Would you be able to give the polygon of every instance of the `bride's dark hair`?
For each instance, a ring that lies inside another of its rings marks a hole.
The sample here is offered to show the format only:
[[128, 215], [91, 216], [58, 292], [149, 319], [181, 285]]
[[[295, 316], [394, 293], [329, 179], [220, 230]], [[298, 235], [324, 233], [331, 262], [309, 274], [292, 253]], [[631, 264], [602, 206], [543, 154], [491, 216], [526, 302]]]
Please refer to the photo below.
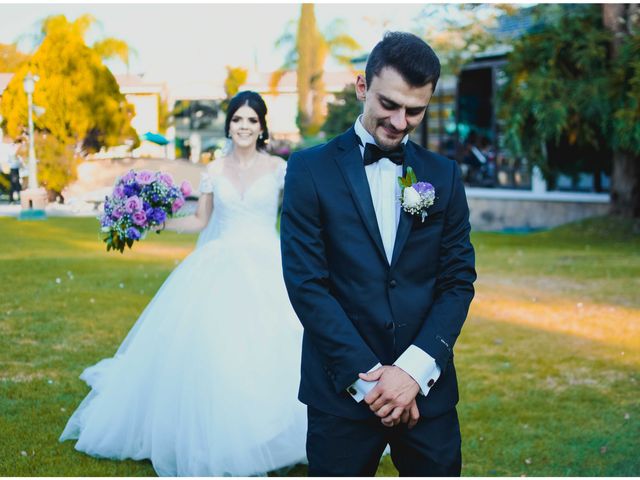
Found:
[[257, 149], [264, 149], [269, 135], [266, 121], [267, 107], [263, 99], [258, 93], [251, 91], [241, 91], [234, 96], [229, 103], [225, 123], [225, 136], [229, 138], [229, 129], [231, 120], [236, 111], [243, 106], [247, 106], [254, 110], [257, 113], [262, 130], [263, 130], [261, 138], [259, 137], [257, 141]]

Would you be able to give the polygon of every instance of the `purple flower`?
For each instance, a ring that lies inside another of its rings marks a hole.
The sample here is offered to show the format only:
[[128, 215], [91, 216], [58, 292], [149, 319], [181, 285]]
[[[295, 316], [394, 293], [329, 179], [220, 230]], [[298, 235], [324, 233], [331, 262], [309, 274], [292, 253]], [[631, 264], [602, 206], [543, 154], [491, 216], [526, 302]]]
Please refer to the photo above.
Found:
[[416, 191], [417, 193], [421, 195], [421, 196], [426, 195], [431, 191], [435, 190], [432, 184], [431, 184], [427, 182], [417, 182], [412, 185], [412, 186]]
[[163, 182], [166, 186], [170, 187], [173, 186], [173, 180], [171, 176], [167, 173], [162, 172], [158, 174], [158, 176], [159, 180]]
[[114, 189], [113, 194], [113, 198], [117, 199], [121, 199], [125, 197], [125, 187], [122, 185], [117, 185]]
[[133, 213], [132, 216], [133, 223], [139, 226], [144, 226], [146, 222], [147, 218], [146, 213], [142, 210], [138, 210]]
[[111, 216], [117, 220], [119, 220], [124, 214], [124, 212], [121, 207], [117, 207], [112, 211]]
[[180, 188], [181, 192], [185, 197], [190, 196], [192, 192], [192, 188], [189, 182], [185, 180], [186, 181], [183, 181]]
[[160, 208], [155, 208], [157, 209], [153, 209], [152, 219], [159, 224], [163, 223], [166, 219], [166, 212]]
[[104, 227], [109, 227], [113, 226], [114, 223], [112, 219], [108, 216], [104, 216], [101, 220], [101, 226]]
[[136, 180], [142, 185], [146, 185], [151, 184], [154, 180], [154, 176], [153, 172], [146, 170], [144, 170], [137, 173]]
[[130, 197], [139, 194], [141, 190], [140, 186], [136, 183], [131, 184], [125, 185], [123, 190], [126, 197]]
[[176, 212], [184, 205], [185, 201], [181, 198], [177, 198], [172, 205], [172, 212]]
[[125, 174], [125, 175], [121, 177], [120, 182], [124, 183], [128, 183], [134, 181], [135, 179], [135, 172], [132, 170], [131, 170]]
[[127, 229], [126, 234], [127, 238], [129, 238], [134, 240], [138, 240], [142, 237], [138, 229], [134, 227], [131, 227]]
[[127, 213], [132, 213], [139, 210], [142, 210], [142, 205], [143, 207], [142, 200], [137, 196], [132, 196], [127, 199], [125, 203], [125, 209]]

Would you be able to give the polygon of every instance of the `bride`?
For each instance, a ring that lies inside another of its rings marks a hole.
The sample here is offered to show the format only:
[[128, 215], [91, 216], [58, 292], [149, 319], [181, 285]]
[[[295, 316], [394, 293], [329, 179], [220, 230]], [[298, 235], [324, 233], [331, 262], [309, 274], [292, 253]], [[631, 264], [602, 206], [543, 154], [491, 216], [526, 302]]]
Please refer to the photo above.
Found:
[[305, 461], [306, 409], [297, 399], [302, 329], [289, 302], [282, 277], [276, 221], [286, 162], [263, 151], [268, 134], [265, 116], [268, 109], [259, 94], [247, 91], [237, 94], [229, 104], [224, 130], [234, 146], [227, 156], [209, 164], [200, 184], [201, 195], [195, 215], [168, 220], [166, 227], [176, 231], [201, 232], [195, 250], [169, 276], [126, 337], [113, 358], [105, 359], [84, 371], [81, 377], [92, 389], [69, 420], [59, 440], [77, 439], [76, 449], [96, 457], [116, 459], [149, 459], [160, 476], [241, 476], [256, 475]]

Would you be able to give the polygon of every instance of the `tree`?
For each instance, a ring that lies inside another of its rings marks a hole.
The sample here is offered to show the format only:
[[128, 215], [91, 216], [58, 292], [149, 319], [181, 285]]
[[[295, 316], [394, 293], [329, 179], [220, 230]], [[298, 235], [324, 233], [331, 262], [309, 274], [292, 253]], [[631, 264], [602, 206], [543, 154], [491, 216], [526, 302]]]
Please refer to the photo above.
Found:
[[28, 60], [29, 56], [17, 50], [16, 44], [0, 44], [0, 73], [4, 73], [15, 72], [22, 64]]
[[352, 126], [354, 121], [362, 112], [362, 106], [361, 102], [357, 100], [355, 93], [355, 84], [349, 84], [342, 91], [336, 94], [334, 101], [328, 104], [328, 114], [322, 129], [328, 138], [331, 138], [342, 133]]
[[231, 98], [237, 94], [241, 87], [246, 81], [248, 77], [248, 69], [241, 67], [233, 67], [226, 65], [227, 72], [227, 76], [224, 83], [224, 89], [227, 97], [222, 101], [220, 106], [224, 112], [226, 111]]
[[227, 76], [224, 83], [224, 87], [226, 95], [228, 99], [232, 98], [233, 96], [237, 94], [241, 86], [246, 82], [248, 75], [248, 69], [241, 67], [236, 67], [226, 66], [227, 72]]
[[[539, 166], [551, 182], [558, 171], [593, 171], [598, 179], [600, 171], [609, 169], [613, 157], [613, 169], [611, 195], [613, 212], [640, 217], [640, 41], [635, 20], [627, 19], [622, 35], [611, 31], [630, 10], [618, 11], [612, 15], [615, 21], [603, 20], [603, 8], [598, 5], [539, 5], [534, 9], [538, 22], [535, 28], [517, 41], [506, 66], [507, 81], [502, 96], [503, 108], [501, 113], [507, 124], [507, 142], [516, 153], [526, 156], [530, 162]], [[612, 26], [609, 30], [604, 25], [608, 23]]]
[[435, 4], [424, 7], [418, 20], [421, 26], [421, 35], [437, 53], [440, 60], [443, 74], [457, 75], [464, 64], [473, 58], [473, 56], [499, 44], [500, 40], [495, 36], [494, 31], [499, 16], [505, 14], [513, 14], [517, 12], [517, 7], [503, 4]]
[[[75, 179], [75, 168], [67, 168], [70, 160], [61, 154], [71, 146], [77, 161], [82, 155], [106, 147], [130, 143], [132, 147], [139, 145], [138, 135], [131, 126], [134, 109], [120, 92], [115, 78], [103, 63], [103, 55], [110, 56], [114, 54], [116, 42], [108, 49], [102, 41], [97, 51], [87, 46], [83, 38], [92, 19], [86, 15], [70, 23], [63, 15], [47, 18], [43, 23], [44, 39], [29, 61], [18, 68], [4, 94], [1, 107], [8, 134], [14, 138], [24, 134], [27, 122], [27, 102], [23, 87], [23, 80], [28, 71], [40, 77], [34, 93], [34, 104], [45, 108], [45, 113], [34, 118], [35, 128], [46, 137], [36, 151], [39, 158], [52, 158], [41, 164], [43, 184], [47, 189], [58, 192], [67, 184]], [[64, 180], [48, 181], [49, 175], [54, 169], [56, 178], [67, 175]], [[55, 166], [55, 154], [60, 154], [60, 166]]]
[[278, 84], [286, 72], [295, 68], [297, 75], [298, 109], [297, 125], [304, 136], [317, 134], [325, 121], [324, 100], [325, 100], [324, 67], [329, 53], [341, 64], [350, 65], [350, 58], [349, 53], [361, 47], [350, 35], [342, 33], [344, 27], [342, 22], [337, 21], [330, 25], [325, 35], [319, 30], [315, 16], [314, 5], [306, 3], [301, 5], [301, 13], [297, 25], [297, 31], [295, 35], [290, 32], [292, 23], [278, 40], [275, 46], [280, 47], [285, 45], [289, 46], [283, 66], [274, 73], [271, 78], [271, 90], [275, 93]]
[[[600, 18], [597, 6], [584, 5], [578, 6], [540, 5], [533, 10], [537, 23], [533, 30], [518, 39], [505, 67], [506, 81], [501, 97], [502, 108], [501, 114], [505, 122], [507, 144], [516, 155], [525, 157], [540, 168], [547, 181], [554, 187], [558, 173], [575, 174], [581, 171], [592, 171], [599, 179], [601, 171], [610, 169], [607, 134], [607, 119], [611, 118], [611, 104], [609, 100], [609, 69], [607, 63], [608, 34], [599, 26]], [[566, 8], [571, 8], [570, 16]]]
[[609, 59], [614, 66], [612, 87], [613, 103], [616, 108], [613, 114], [613, 146], [613, 169], [611, 191], [612, 211], [626, 216], [640, 217], [640, 29], [640, 7], [636, 4], [602, 4], [602, 24], [611, 34], [609, 53]]

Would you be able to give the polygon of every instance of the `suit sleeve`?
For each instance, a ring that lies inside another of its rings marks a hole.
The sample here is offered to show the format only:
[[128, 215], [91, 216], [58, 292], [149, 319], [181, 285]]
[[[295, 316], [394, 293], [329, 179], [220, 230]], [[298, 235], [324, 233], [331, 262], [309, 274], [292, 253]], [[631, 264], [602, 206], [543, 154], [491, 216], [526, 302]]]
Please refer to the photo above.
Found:
[[367, 371], [380, 361], [361, 337], [330, 290], [329, 270], [325, 253], [324, 232], [321, 208], [316, 187], [311, 172], [305, 162], [305, 157], [295, 153], [289, 160], [286, 174], [281, 222], [281, 242], [284, 279], [292, 305], [304, 327], [305, 335], [323, 359], [324, 367], [332, 381], [337, 393], [341, 393], [358, 379], [358, 373]]
[[463, 183], [458, 166], [452, 161], [453, 172], [452, 179], [452, 191], [445, 214], [443, 232], [441, 239], [438, 269], [434, 302], [421, 329], [413, 343], [433, 357], [443, 374], [453, 353], [453, 348], [467, 315], [470, 303], [474, 295], [473, 283], [476, 278], [474, 251], [470, 241], [469, 211]]

